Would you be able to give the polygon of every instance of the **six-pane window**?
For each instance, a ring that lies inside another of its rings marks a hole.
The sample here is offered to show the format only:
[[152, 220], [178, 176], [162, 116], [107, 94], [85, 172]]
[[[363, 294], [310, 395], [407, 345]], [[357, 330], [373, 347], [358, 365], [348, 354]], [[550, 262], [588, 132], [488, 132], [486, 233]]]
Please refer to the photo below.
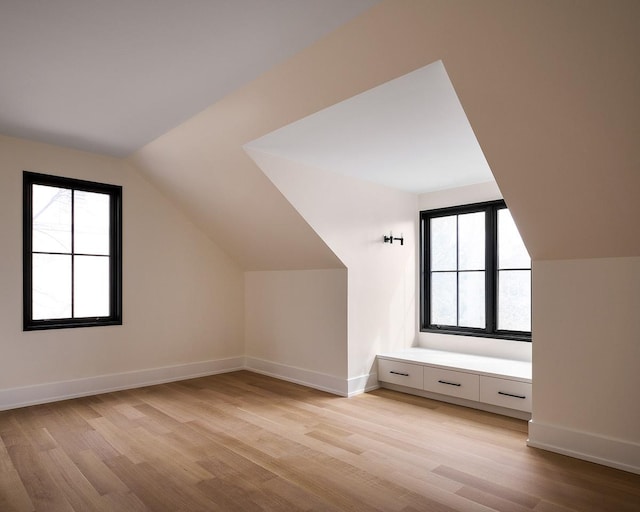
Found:
[[24, 330], [69, 327], [121, 324], [121, 187], [47, 175], [24, 172]]
[[421, 212], [421, 232], [422, 236], [421, 253], [422, 278], [421, 285], [421, 330], [528, 340], [531, 336], [531, 261], [509, 211], [503, 201], [485, 203]]

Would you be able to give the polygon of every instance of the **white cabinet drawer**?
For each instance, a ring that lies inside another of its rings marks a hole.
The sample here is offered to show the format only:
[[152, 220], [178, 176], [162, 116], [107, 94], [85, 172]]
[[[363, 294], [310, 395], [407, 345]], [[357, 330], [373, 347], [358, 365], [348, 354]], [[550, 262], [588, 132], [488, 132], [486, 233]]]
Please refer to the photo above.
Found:
[[424, 366], [424, 390], [471, 400], [479, 401], [479, 376], [475, 374]]
[[385, 382], [396, 384], [419, 389], [423, 389], [423, 375], [422, 366], [413, 364], [383, 359], [378, 359], [378, 380]]
[[532, 405], [532, 385], [529, 383], [485, 376], [480, 376], [480, 401], [491, 404], [527, 412], [531, 412]]

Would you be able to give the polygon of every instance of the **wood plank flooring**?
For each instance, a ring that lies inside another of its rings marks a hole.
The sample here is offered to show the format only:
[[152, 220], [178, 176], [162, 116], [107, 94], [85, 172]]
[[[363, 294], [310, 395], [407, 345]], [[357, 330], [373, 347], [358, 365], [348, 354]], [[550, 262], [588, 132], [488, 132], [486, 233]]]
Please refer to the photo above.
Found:
[[381, 389], [348, 399], [248, 372], [239, 372], [20, 409], [0, 413], [0, 511], [86, 512], [91, 511], [141, 512], [146, 511], [379, 511], [402, 512], [422, 511], [581, 512], [640, 512], [640, 476], [526, 447], [526, 422]]

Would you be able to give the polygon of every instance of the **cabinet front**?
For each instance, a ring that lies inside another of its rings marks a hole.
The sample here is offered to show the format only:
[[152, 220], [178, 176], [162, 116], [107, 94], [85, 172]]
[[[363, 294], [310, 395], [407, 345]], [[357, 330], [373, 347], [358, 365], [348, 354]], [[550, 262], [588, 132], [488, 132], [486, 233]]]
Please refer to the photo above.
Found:
[[526, 382], [514, 381], [506, 379], [482, 376], [480, 380], [480, 399], [482, 402], [527, 412], [531, 412], [532, 404], [532, 399], [531, 395], [532, 389], [532, 385]]
[[479, 401], [479, 376], [475, 374], [424, 366], [424, 390], [471, 400]]
[[419, 389], [423, 389], [423, 375], [422, 366], [413, 364], [383, 359], [378, 359], [378, 380], [390, 383]]

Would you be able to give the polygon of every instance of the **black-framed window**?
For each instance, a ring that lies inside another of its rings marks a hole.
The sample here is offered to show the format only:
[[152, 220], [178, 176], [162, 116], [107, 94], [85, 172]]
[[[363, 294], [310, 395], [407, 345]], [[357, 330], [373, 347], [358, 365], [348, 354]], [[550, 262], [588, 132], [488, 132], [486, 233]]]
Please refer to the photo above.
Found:
[[531, 260], [504, 200], [488, 202], [421, 212], [421, 331], [512, 339], [526, 341], [531, 341]]
[[30, 330], [122, 324], [122, 187], [24, 171], [23, 179], [23, 330]]

